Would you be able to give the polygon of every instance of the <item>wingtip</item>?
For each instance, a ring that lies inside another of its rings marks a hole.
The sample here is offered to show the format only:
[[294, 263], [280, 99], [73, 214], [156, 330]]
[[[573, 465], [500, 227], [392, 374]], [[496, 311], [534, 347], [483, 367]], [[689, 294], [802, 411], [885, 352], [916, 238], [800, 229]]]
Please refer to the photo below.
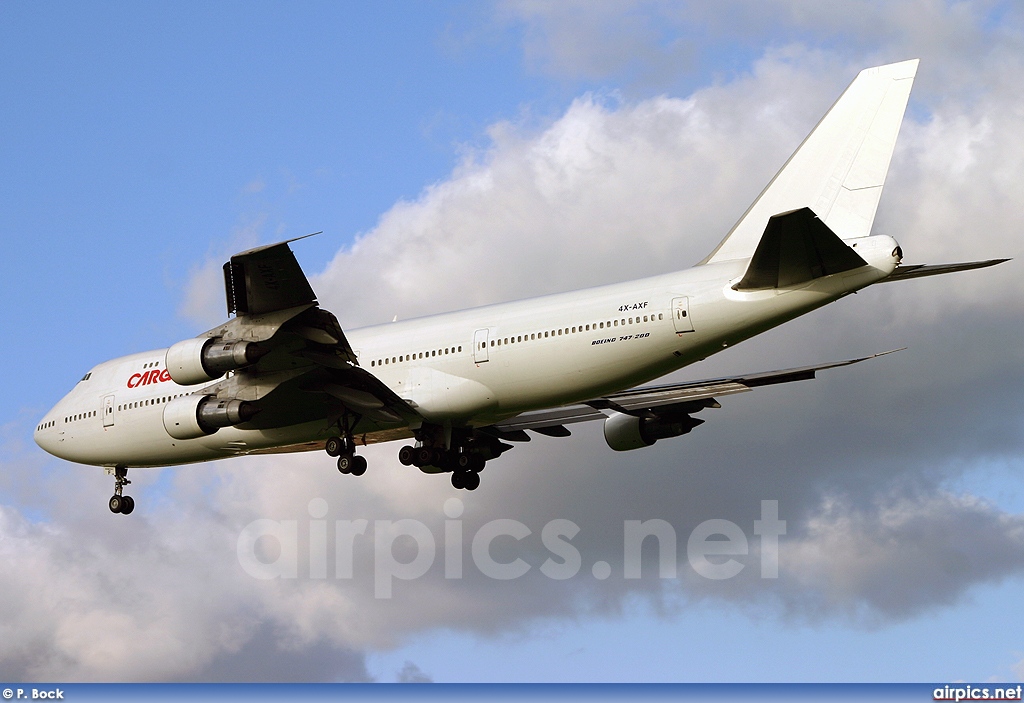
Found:
[[255, 254], [256, 253], [284, 245], [288, 245], [295, 242], [324, 233], [322, 230], [317, 232], [312, 233], [289, 239], [265, 245], [262, 245], [245, 251], [234, 254], [232, 258]]

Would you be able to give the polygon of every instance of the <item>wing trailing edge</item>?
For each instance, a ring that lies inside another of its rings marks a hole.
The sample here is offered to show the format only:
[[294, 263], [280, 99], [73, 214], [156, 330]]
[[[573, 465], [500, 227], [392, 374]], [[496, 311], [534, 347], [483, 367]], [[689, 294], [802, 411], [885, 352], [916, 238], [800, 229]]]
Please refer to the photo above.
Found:
[[483, 429], [487, 431], [493, 428], [500, 437], [526, 442], [529, 436], [522, 432], [529, 429], [546, 435], [549, 428], [582, 422], [607, 419], [606, 411], [639, 416], [656, 416], [659, 412], [690, 413], [706, 408], [720, 407], [714, 397], [745, 392], [760, 387], [813, 379], [818, 371], [855, 364], [903, 350], [896, 349], [863, 357], [809, 366], [738, 376], [663, 385], [640, 387], [596, 398], [579, 404], [523, 413]]

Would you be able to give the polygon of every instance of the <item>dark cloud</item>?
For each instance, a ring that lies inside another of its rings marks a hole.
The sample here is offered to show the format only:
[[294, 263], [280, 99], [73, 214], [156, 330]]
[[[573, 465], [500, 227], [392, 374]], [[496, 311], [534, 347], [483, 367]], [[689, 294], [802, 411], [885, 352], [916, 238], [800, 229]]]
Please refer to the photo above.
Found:
[[398, 683], [432, 683], [433, 679], [419, 668], [416, 664], [407, 661], [397, 675], [396, 679]]
[[[271, 624], [263, 623], [252, 633], [250, 638], [237, 650], [221, 652], [196, 672], [188, 671], [180, 679], [184, 681], [207, 682], [369, 682], [373, 679], [366, 670], [365, 654], [323, 641], [292, 648], [286, 647], [287, 637]], [[410, 676], [423, 675], [417, 668]]]

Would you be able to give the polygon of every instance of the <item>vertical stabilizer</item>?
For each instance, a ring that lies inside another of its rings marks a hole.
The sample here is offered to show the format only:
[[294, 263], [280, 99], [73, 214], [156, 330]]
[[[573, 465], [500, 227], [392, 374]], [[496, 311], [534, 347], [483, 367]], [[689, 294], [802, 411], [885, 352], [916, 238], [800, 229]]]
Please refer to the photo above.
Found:
[[869, 235], [919, 61], [915, 59], [863, 70], [855, 79], [714, 251], [702, 263], [752, 257], [771, 216], [808, 207], [839, 237], [846, 239]]

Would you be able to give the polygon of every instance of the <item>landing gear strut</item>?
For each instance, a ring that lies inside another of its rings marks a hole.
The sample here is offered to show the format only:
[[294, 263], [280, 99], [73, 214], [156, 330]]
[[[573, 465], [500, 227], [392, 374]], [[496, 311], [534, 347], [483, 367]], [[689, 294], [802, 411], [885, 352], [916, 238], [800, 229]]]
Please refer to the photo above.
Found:
[[134, 510], [135, 503], [132, 496], [122, 495], [123, 487], [131, 483], [127, 478], [127, 468], [123, 466], [118, 466], [113, 469], [115, 480], [114, 495], [108, 500], [108, 507], [112, 513], [128, 515]]
[[355, 443], [352, 438], [349, 424], [346, 420], [343, 424], [344, 436], [329, 437], [325, 444], [325, 451], [329, 456], [337, 458], [337, 468], [340, 473], [360, 476], [364, 474], [367, 468], [367, 462], [365, 458], [355, 454]]

